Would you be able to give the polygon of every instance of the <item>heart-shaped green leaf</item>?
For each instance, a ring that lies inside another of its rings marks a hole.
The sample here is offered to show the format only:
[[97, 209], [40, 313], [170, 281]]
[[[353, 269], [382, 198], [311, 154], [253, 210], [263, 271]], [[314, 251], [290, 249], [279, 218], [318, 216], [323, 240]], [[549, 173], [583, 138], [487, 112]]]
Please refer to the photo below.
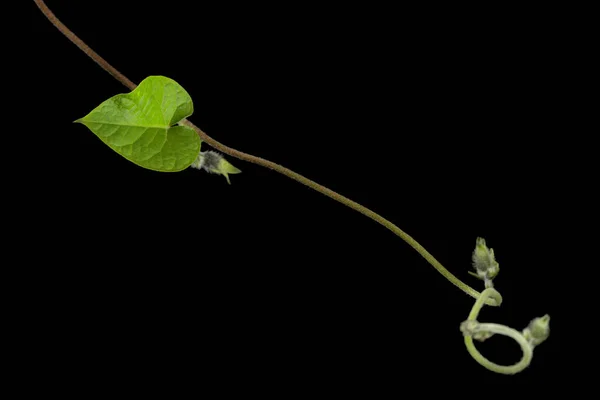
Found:
[[201, 140], [194, 130], [186, 126], [173, 126], [193, 113], [193, 104], [190, 96], [180, 85], [170, 78], [159, 76], [150, 76], [142, 81], [138, 87], [130, 93], [117, 95], [105, 101], [86, 116], [75, 121], [84, 124], [106, 144], [127, 159], [147, 169], [165, 172], [173, 172], [180, 171], [190, 166], [196, 159], [200, 151]]

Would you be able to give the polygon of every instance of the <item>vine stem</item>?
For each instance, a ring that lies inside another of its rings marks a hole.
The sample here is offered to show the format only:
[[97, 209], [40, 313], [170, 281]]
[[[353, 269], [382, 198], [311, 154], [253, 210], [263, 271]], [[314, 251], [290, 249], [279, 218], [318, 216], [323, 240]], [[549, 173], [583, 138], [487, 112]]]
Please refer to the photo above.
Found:
[[[475, 303], [466, 321], [461, 325], [464, 335], [464, 342], [469, 353], [477, 362], [489, 370], [498, 373], [509, 375], [513, 375], [522, 371], [530, 365], [533, 355], [533, 348], [522, 333], [514, 329], [504, 325], [492, 323], [478, 323], [477, 318], [483, 305], [488, 298], [494, 298], [499, 305], [502, 301], [502, 297], [499, 292], [492, 288], [486, 288], [482, 293]], [[515, 364], [506, 366], [497, 364], [489, 360], [478, 351], [473, 341], [473, 334], [483, 333], [491, 337], [491, 334], [500, 334], [514, 339], [520, 346], [523, 354], [521, 360]]]
[[[201, 139], [212, 147], [232, 157], [270, 169], [280, 173], [323, 194], [364, 215], [387, 228], [402, 239], [413, 248], [439, 272], [452, 283], [467, 294], [475, 298], [479, 298], [480, 293], [461, 281], [444, 267], [424, 248], [414, 239], [387, 219], [354, 201], [303, 176], [289, 169], [268, 160], [233, 149], [213, 139], [189, 120], [184, 120], [179, 123], [189, 126], [197, 132]], [[60, 21], [48, 7], [43, 0], [34, 0], [35, 3], [53, 25], [93, 60], [116, 79], [132, 91], [138, 86], [112, 66], [104, 59], [88, 46], [76, 35]], [[486, 304], [493, 306], [497, 305], [493, 299], [487, 299]]]

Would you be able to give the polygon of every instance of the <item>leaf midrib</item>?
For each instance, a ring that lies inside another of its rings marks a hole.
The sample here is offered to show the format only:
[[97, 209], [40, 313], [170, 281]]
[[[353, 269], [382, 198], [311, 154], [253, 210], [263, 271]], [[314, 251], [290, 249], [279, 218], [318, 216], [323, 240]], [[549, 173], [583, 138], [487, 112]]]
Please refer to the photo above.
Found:
[[167, 130], [172, 127], [168, 126], [164, 126], [144, 125], [137, 125], [120, 123], [116, 123], [100, 121], [86, 120], [82, 120], [82, 122], [96, 123], [108, 125], [127, 126], [131, 127], [146, 128], [150, 128], [163, 129]]

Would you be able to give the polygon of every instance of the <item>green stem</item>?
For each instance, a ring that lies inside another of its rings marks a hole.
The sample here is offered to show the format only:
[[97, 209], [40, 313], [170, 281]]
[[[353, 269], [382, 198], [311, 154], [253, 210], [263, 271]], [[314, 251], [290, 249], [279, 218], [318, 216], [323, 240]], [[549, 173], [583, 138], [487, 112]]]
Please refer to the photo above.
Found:
[[[331, 198], [364, 215], [387, 228], [402, 239], [412, 247], [439, 272], [453, 284], [470, 296], [478, 298], [480, 293], [461, 281], [444, 267], [414, 239], [395, 225], [375, 212], [301, 175], [273, 162], [233, 149], [213, 139], [187, 119], [180, 123], [182, 123], [194, 129], [202, 140], [214, 148], [232, 157], [271, 169], [299, 182]], [[44, 14], [58, 29], [62, 33], [98, 64], [124, 85], [131, 90], [135, 89], [137, 85], [128, 79], [95, 52], [80, 39], [59, 20], [46, 5], [43, 0], [33, 0]], [[491, 305], [497, 305], [491, 298], [486, 304]]]
[[467, 319], [471, 321], [476, 321], [478, 315], [484, 304], [486, 304], [488, 299], [491, 298], [493, 299], [495, 304], [500, 305], [502, 302], [502, 296], [498, 291], [493, 288], [488, 288], [483, 291], [477, 299]]
[[[478, 323], [477, 320], [478, 315], [485, 302], [488, 298], [493, 298], [499, 304], [503, 301], [499, 292], [492, 288], [488, 288], [483, 291], [477, 300], [472, 309], [467, 320], [463, 323], [464, 341], [468, 352], [477, 362], [489, 370], [498, 373], [512, 375], [520, 372], [526, 368], [531, 362], [533, 355], [533, 348], [521, 332], [509, 327], [503, 325], [491, 323]], [[486, 335], [499, 334], [513, 338], [521, 347], [523, 355], [520, 361], [513, 365], [507, 366], [500, 365], [493, 362], [484, 357], [476, 348], [473, 341], [473, 335], [478, 334], [488, 334]]]

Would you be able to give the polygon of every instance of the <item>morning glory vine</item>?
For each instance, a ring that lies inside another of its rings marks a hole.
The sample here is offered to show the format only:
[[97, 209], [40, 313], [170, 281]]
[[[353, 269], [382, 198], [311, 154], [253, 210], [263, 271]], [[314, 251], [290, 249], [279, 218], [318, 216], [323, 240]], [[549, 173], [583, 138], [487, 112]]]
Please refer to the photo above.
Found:
[[[85, 116], [75, 121], [84, 125], [110, 148], [138, 166], [152, 170], [171, 173], [193, 168], [224, 176], [230, 184], [229, 175], [238, 174], [242, 171], [231, 164], [222, 154], [276, 171], [362, 214], [385, 227], [398, 236], [414, 249], [430, 264], [449, 281], [465, 293], [473, 297], [476, 301], [467, 319], [460, 326], [467, 350], [476, 361], [491, 371], [503, 374], [516, 374], [530, 365], [534, 348], [548, 338], [550, 317], [546, 315], [535, 319], [521, 332], [500, 324], [480, 323], [477, 318], [483, 305], [500, 306], [503, 298], [493, 286], [493, 280], [500, 270], [492, 248], [488, 248], [484, 239], [478, 237], [472, 259], [475, 272], [469, 272], [484, 281], [485, 290], [479, 292], [463, 282], [450, 272], [413, 238], [390, 221], [358, 203], [299, 174], [271, 161], [233, 149], [215, 140], [187, 119], [193, 114], [193, 103], [190, 95], [175, 80], [162, 76], [149, 76], [137, 85], [117, 70], [93, 50], [59, 20], [42, 0], [33, 1], [56, 28], [100, 66], [131, 91], [127, 93], [118, 94], [100, 104]], [[479, 353], [472, 339], [483, 341], [497, 334], [509, 336], [521, 346], [523, 357], [517, 364], [509, 366], [498, 365], [488, 360]], [[203, 142], [216, 150], [200, 151]]]

